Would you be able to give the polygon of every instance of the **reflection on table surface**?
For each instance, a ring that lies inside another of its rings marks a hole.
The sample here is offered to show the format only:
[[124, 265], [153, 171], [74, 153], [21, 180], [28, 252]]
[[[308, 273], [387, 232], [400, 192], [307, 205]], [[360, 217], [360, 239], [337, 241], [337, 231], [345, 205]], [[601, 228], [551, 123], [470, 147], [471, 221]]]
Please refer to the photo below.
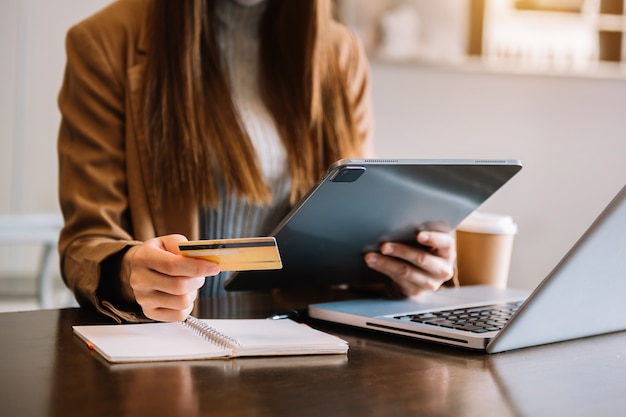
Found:
[[[204, 416], [404, 416], [415, 415], [438, 416], [555, 416], [619, 416], [626, 407], [626, 332], [494, 355], [477, 353], [315, 321], [308, 324], [346, 339], [351, 346], [348, 355], [311, 356], [130, 364], [110, 364], [91, 351], [72, 334], [71, 325], [106, 322], [94, 313], [76, 309], [0, 314], [0, 327], [3, 331], [0, 385], [0, 415], [13, 416], [41, 415], [62, 416]], [[256, 317], [268, 313], [259, 308]]]

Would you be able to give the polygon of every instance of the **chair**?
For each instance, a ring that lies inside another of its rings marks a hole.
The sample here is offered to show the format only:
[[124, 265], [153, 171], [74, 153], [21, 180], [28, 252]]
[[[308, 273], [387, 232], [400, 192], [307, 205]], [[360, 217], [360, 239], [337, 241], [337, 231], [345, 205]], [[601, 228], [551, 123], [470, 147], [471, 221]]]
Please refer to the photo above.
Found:
[[36, 214], [16, 214], [0, 215], [0, 244], [42, 244], [43, 250], [38, 264], [37, 281], [37, 294], [40, 307], [45, 308], [51, 307], [52, 291], [52, 283], [57, 266], [54, 261], [56, 248], [60, 230], [63, 224], [62, 215], [55, 213], [38, 213]]

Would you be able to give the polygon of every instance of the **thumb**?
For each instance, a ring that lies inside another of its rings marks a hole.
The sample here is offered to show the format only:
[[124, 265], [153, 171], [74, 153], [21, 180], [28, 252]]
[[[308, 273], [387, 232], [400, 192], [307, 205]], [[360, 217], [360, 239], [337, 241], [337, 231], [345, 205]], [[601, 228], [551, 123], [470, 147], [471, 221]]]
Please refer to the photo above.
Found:
[[187, 242], [188, 240], [184, 235], [178, 234], [172, 234], [170, 235], [161, 236], [157, 238], [158, 244], [160, 248], [171, 253], [175, 254], [180, 255], [180, 250], [178, 244], [182, 242]]

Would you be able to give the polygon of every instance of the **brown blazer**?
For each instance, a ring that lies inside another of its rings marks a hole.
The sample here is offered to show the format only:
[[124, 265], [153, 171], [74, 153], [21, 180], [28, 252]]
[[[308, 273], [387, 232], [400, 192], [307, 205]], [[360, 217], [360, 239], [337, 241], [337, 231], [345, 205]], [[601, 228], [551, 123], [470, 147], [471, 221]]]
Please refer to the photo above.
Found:
[[[60, 205], [65, 219], [65, 225], [60, 235], [59, 250], [63, 278], [81, 305], [93, 305], [102, 313], [119, 320], [134, 321], [143, 319], [138, 306], [119, 306], [113, 294], [119, 285], [119, 261], [127, 248], [160, 235], [179, 233], [191, 239], [198, 239], [198, 216], [197, 203], [191, 199], [156, 201], [145, 191], [152, 187], [153, 175], [147, 155], [147, 141], [142, 124], [140, 92], [149, 43], [145, 30], [151, 0], [119, 0], [71, 28], [66, 37], [67, 66], [58, 102], [62, 117], [58, 141]], [[339, 24], [333, 26], [333, 39], [340, 51], [342, 66], [353, 83], [351, 91], [364, 143], [371, 147], [372, 115], [369, 88], [369, 68], [361, 46], [354, 36]]]

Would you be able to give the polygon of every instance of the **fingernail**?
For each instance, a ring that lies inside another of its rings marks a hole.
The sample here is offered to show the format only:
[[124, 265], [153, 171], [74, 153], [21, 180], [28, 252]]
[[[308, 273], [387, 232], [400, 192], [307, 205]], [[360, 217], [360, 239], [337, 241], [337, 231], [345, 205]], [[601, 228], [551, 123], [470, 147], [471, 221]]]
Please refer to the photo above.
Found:
[[373, 254], [368, 254], [367, 256], [366, 254], [365, 260], [368, 266], [372, 266], [376, 265], [377, 261], [377, 256]]
[[393, 253], [394, 249], [393, 245], [389, 243], [385, 243], [381, 248], [381, 253], [382, 253], [386, 255]]
[[420, 232], [418, 235], [418, 240], [423, 243], [427, 242], [430, 238], [430, 234], [426, 232]]

